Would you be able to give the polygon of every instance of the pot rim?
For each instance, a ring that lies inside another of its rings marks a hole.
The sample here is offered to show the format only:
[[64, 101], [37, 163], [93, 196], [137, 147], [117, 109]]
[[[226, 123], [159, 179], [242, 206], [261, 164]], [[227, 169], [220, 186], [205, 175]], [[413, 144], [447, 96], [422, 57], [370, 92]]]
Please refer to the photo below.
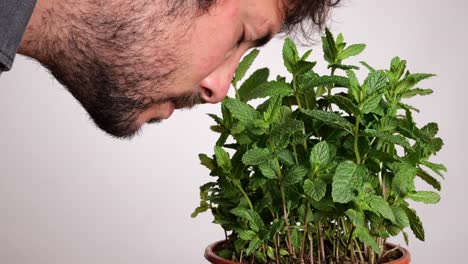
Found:
[[[236, 262], [224, 259], [216, 255], [216, 250], [224, 244], [228, 242], [227, 240], [220, 240], [209, 245], [205, 250], [204, 257], [209, 261], [215, 264], [214, 260], [216, 263], [223, 264], [241, 264], [238, 262]], [[398, 259], [385, 263], [386, 264], [410, 263], [411, 257], [410, 252], [405, 248], [395, 244], [391, 243], [386, 243], [386, 246], [389, 246], [390, 248], [394, 248], [398, 247], [398, 249], [402, 254], [402, 256]], [[405, 262], [399, 262], [405, 260], [403, 259], [407, 259], [407, 261]]]

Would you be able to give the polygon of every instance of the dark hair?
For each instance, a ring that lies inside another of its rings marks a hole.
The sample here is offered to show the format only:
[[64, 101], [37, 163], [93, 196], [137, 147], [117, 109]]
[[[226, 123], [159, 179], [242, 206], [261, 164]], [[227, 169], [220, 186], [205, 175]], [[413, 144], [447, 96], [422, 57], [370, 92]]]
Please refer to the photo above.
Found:
[[308, 30], [311, 30], [310, 23], [306, 25], [304, 22], [311, 22], [317, 26], [319, 30], [323, 29], [325, 25], [330, 8], [338, 5], [341, 0], [285, 0], [291, 2], [294, 7], [286, 12], [285, 21], [283, 25], [282, 32], [290, 33], [294, 31], [299, 27], [302, 33], [307, 37]]
[[[281, 32], [288, 34], [295, 33], [302, 34], [306, 40], [312, 40], [312, 32], [322, 31], [325, 25], [330, 8], [337, 6], [341, 0], [283, 0], [288, 6], [294, 6], [285, 13], [285, 20], [281, 30]], [[217, 3], [217, 0], [197, 0], [198, 8], [205, 11]], [[313, 27], [314, 24], [317, 27]]]

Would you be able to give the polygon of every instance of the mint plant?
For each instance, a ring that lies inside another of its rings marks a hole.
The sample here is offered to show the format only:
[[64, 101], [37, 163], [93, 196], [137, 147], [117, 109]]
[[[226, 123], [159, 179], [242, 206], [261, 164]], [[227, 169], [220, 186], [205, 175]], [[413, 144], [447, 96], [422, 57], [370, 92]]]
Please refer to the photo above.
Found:
[[[345, 59], [360, 54], [365, 48], [364, 44], [347, 45], [341, 33], [336, 39], [328, 29], [322, 39], [324, 57], [331, 75], [321, 75], [313, 70], [316, 63], [307, 60], [312, 50], [300, 55], [294, 43], [289, 39], [285, 40], [282, 55], [285, 67], [291, 75], [290, 81], [280, 75], [269, 82], [269, 70], [265, 68], [257, 70], [240, 84], [259, 51], [255, 50], [245, 57], [238, 67], [232, 82], [235, 89], [235, 98], [226, 98], [221, 105], [222, 117], [210, 114], [216, 124], [210, 128], [220, 134], [212, 155], [200, 154], [201, 163], [209, 169], [214, 180], [200, 187], [201, 203], [191, 217], [210, 209], [216, 222], [225, 230], [228, 243], [218, 254], [226, 259], [247, 263], [384, 263], [395, 249], [386, 249], [387, 238], [402, 234], [407, 244], [409, 228], [420, 241], [425, 237], [422, 223], [415, 210], [411, 208], [409, 201], [436, 204], [440, 199], [440, 179], [446, 170], [444, 165], [431, 162], [430, 158], [442, 148], [443, 140], [436, 136], [439, 127], [433, 121], [419, 128], [413, 118], [416, 108], [406, 103], [405, 99], [418, 95], [431, 95], [432, 90], [415, 87], [423, 80], [430, 78], [434, 74], [410, 73], [406, 68], [406, 61], [396, 57], [391, 61], [389, 69], [378, 70], [361, 61], [368, 74], [362, 83], [356, 76], [357, 66], [344, 64]], [[423, 180], [431, 190], [416, 190], [415, 179]]]

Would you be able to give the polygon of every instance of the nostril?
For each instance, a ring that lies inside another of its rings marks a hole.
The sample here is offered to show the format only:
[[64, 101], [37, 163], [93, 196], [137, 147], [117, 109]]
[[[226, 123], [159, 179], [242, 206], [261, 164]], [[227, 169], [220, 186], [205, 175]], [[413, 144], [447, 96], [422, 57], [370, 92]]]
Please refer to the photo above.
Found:
[[204, 87], [200, 88], [202, 89], [202, 93], [207, 97], [205, 98], [211, 98], [213, 95], [213, 91], [210, 89]]

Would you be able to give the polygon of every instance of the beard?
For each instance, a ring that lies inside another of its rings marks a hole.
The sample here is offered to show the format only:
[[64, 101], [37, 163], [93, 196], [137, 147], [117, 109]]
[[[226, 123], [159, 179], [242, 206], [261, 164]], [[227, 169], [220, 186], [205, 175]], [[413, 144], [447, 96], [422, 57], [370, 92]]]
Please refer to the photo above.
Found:
[[[40, 44], [42, 53], [39, 60], [64, 87], [78, 100], [88, 113], [92, 120], [100, 129], [117, 138], [130, 138], [137, 134], [142, 125], [137, 121], [141, 113], [153, 106], [171, 102], [177, 108], [188, 108], [202, 102], [199, 89], [181, 94], [170, 93], [170, 89], [177, 78], [183, 78], [184, 69], [183, 56], [178, 53], [178, 48], [184, 40], [184, 36], [188, 30], [186, 12], [166, 13], [155, 10], [153, 1], [135, 1], [125, 6], [109, 3], [104, 9], [99, 1], [91, 1], [90, 7], [85, 11], [62, 12], [71, 7], [63, 6], [61, 12], [53, 12], [59, 15], [43, 23], [60, 23], [59, 31], [52, 33], [56, 37], [49, 39], [41, 39]], [[178, 31], [170, 30], [167, 25], [178, 25]], [[147, 123], [156, 123], [162, 121], [154, 117]], [[93, 10], [111, 10], [106, 13]]]

